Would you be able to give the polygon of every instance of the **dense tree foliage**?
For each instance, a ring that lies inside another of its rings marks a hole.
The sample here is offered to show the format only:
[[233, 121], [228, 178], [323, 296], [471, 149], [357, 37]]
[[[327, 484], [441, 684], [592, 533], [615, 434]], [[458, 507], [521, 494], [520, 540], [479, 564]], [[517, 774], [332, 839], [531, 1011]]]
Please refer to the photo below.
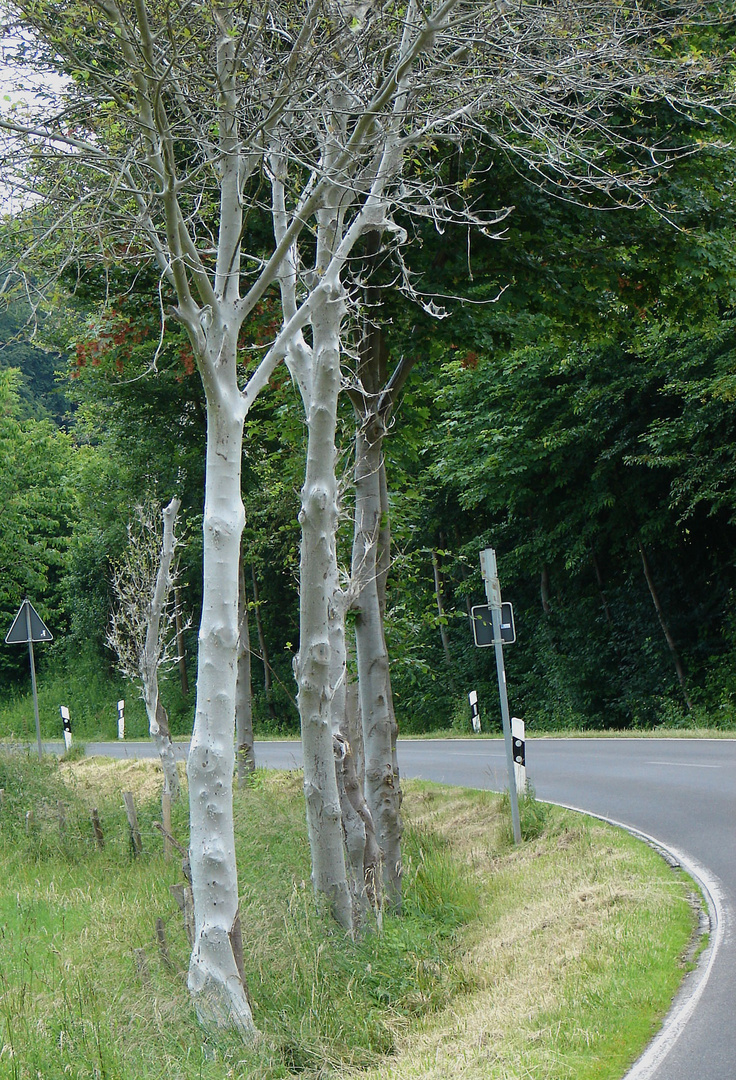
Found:
[[[64, 599], [70, 539], [77, 519], [73, 486], [74, 450], [71, 440], [48, 419], [21, 418], [26, 411], [20, 395], [21, 377], [16, 368], [0, 369], [0, 549], [0, 625], [5, 625], [4, 636], [24, 597], [31, 597], [55, 635], [62, 636], [68, 627]], [[16, 646], [0, 651], [0, 674], [13, 683], [20, 671], [27, 670], [27, 658]]]
[[[696, 147], [707, 135], [714, 147], [668, 169], [635, 209], [613, 210], [610, 194], [554, 191], [553, 170], [528, 170], [497, 149], [489, 156], [474, 145], [433, 149], [425, 161], [484, 208], [514, 205], [500, 240], [467, 228], [419, 228], [405, 258], [416, 294], [443, 304], [451, 316], [438, 322], [398, 296], [387, 262], [373, 276], [387, 365], [409, 355], [415, 366], [385, 440], [393, 541], [387, 622], [397, 712], [404, 731], [468, 723], [466, 690], [480, 684], [489, 704], [496, 699], [487, 654], [472, 649], [467, 605], [483, 600], [477, 551], [488, 543], [498, 549], [504, 594], [516, 604], [519, 641], [507, 654], [514, 707], [538, 724], [628, 725], [690, 718], [644, 568], [642, 551], [697, 713], [729, 720], [734, 686], [733, 559], [734, 223], [730, 196], [734, 175], [727, 123], [704, 116], [696, 129], [673, 110], [631, 102], [629, 116], [641, 137]], [[92, 650], [102, 667], [111, 664], [102, 644], [110, 610], [110, 569], [142, 491], [166, 499], [176, 490], [191, 528], [183, 562], [187, 605], [197, 622], [200, 599], [200, 541], [204, 404], [189, 342], [171, 323], [160, 338], [160, 309], [171, 301], [141, 269], [99, 275], [89, 265], [74, 286], [75, 297], [31, 335], [22, 303], [2, 311], [0, 367], [21, 369], [3, 376], [1, 613], [10, 618], [26, 590], [74, 649]], [[246, 436], [242, 487], [248, 522], [244, 538], [257, 728], [296, 731], [291, 664], [298, 645], [296, 518], [307, 436], [291, 383], [280, 373], [253, 412], [259, 439]], [[349, 565], [352, 420], [348, 401], [343, 402], [340, 559]], [[244, 373], [278, 327], [278, 311], [266, 296], [239, 361]], [[3, 651], [4, 678], [23, 670], [24, 658]], [[171, 722], [186, 731], [190, 703]], [[248, 224], [257, 237], [264, 225], [254, 216]], [[101, 299], [118, 297], [99, 315]]]

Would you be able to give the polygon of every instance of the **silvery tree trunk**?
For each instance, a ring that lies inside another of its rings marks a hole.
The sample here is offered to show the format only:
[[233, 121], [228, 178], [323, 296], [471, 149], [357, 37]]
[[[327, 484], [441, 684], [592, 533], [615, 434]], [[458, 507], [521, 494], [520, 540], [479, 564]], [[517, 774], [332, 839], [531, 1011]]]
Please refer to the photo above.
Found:
[[364, 863], [366, 844], [366, 823], [355, 800], [359, 785], [356, 774], [352, 746], [348, 731], [347, 657], [346, 652], [345, 613], [348, 602], [347, 595], [336, 579], [333, 583], [333, 594], [328, 606], [328, 623], [330, 650], [330, 683], [332, 728], [336, 778], [341, 810], [342, 829], [346, 855], [346, 868], [353, 907], [352, 916], [353, 932], [357, 933], [364, 922], [368, 909], [368, 896], [365, 883]]
[[354, 897], [354, 915], [357, 930], [363, 925], [368, 911], [372, 909], [380, 927], [383, 907], [383, 894], [381, 878], [382, 857], [372, 816], [364, 792], [364, 764], [357, 683], [346, 680], [345, 693], [341, 695], [338, 733], [334, 736], [338, 787], [340, 793], [346, 849], [350, 866], [350, 882]]
[[350, 595], [336, 581], [329, 609], [329, 619], [333, 741], [336, 773], [348, 870], [348, 881], [353, 902], [353, 931], [360, 932], [371, 906], [380, 920], [382, 904], [381, 873], [382, 860], [372, 816], [364, 793], [362, 737], [358, 729], [358, 697], [355, 685], [350, 685], [348, 671], [345, 614], [350, 602]]
[[394, 769], [394, 757], [389, 690], [389, 668], [378, 585], [378, 547], [381, 518], [380, 472], [382, 452], [383, 422], [376, 412], [371, 411], [356, 433], [355, 489], [356, 493], [352, 569], [355, 592], [354, 602], [356, 647], [365, 768], [364, 784], [366, 800], [374, 823], [383, 863], [382, 879], [385, 903], [394, 910], [400, 910], [402, 878], [400, 796], [398, 771]]
[[338, 579], [335, 544], [338, 517], [335, 443], [337, 403], [341, 380], [340, 361], [340, 327], [344, 312], [344, 297], [340, 285], [326, 291], [312, 318], [313, 340], [310, 378], [298, 381], [305, 405], [308, 435], [307, 460], [299, 517], [302, 532], [300, 570], [300, 645], [295, 667], [302, 732], [306, 808], [312, 863], [313, 884], [317, 897], [325, 897], [335, 918], [348, 931], [353, 932], [352, 903], [346, 872], [341, 811], [333, 752], [333, 696], [330, 631], [331, 608]]
[[[199, 1016], [207, 1022], [238, 1029], [246, 1036], [255, 1031], [243, 977], [232, 797], [235, 755], [233, 723], [236, 694], [240, 545], [245, 516], [241, 496], [241, 464], [244, 404], [233, 380], [229, 388], [224, 378], [206, 380], [208, 418], [204, 518], [204, 587], [199, 642], [196, 716], [187, 766], [190, 794], [190, 859], [195, 908], [195, 939], [189, 967], [188, 984]], [[236, 341], [224, 335], [216, 355], [234, 373]]]
[[[385, 903], [394, 910], [400, 910], [402, 893], [401, 824], [401, 793], [396, 747], [397, 731], [392, 699], [389, 663], [384, 630], [387, 578], [390, 561], [390, 533], [388, 495], [383, 448], [387, 420], [414, 362], [403, 357], [387, 382], [386, 353], [380, 319], [380, 290], [370, 285], [365, 291], [367, 317], [363, 326], [358, 377], [349, 391], [356, 415], [355, 458], [355, 511], [352, 564], [358, 680], [365, 766], [364, 789], [383, 859], [382, 880]], [[368, 273], [375, 272], [375, 264], [380, 255], [380, 235], [371, 232], [367, 242]]]

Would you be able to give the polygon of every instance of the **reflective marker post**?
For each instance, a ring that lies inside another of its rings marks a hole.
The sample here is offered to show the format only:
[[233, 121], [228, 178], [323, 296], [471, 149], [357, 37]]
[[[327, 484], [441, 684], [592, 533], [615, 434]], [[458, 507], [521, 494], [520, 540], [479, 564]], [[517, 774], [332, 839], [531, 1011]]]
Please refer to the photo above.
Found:
[[481, 730], [481, 724], [479, 712], [478, 699], [477, 691], [471, 691], [468, 695], [471, 708], [472, 728], [475, 733], [479, 733]]
[[527, 778], [525, 756], [525, 723], [521, 718], [511, 717], [512, 744], [517, 792], [523, 795], [527, 794]]
[[63, 731], [63, 735], [65, 743], [65, 748], [67, 752], [71, 749], [72, 741], [72, 735], [69, 709], [65, 706], [60, 706], [60, 713], [62, 721]]
[[490, 547], [482, 551], [480, 557], [488, 605], [490, 609], [493, 633], [493, 644], [495, 653], [506, 755], [514, 841], [521, 844], [521, 833], [512, 741], [510, 716], [507, 693], [501, 626], [501, 617], [502, 605], [495, 550]]

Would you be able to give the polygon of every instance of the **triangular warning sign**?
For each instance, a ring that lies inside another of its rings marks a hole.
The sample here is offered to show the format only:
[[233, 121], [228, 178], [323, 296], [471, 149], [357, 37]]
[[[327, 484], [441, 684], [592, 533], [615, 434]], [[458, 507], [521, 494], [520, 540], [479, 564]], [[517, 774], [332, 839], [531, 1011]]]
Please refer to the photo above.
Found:
[[5, 639], [5, 644], [16, 644], [32, 642], [49, 642], [53, 640], [53, 636], [43, 621], [28, 600], [24, 600], [17, 614]]

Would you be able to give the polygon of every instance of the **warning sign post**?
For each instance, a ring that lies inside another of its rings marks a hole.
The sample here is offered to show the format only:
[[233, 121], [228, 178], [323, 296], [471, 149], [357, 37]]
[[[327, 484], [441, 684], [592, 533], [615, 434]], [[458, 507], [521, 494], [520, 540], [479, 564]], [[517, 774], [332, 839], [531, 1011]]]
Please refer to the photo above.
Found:
[[[481, 550], [481, 565], [487, 597], [487, 605], [491, 618], [491, 640], [495, 653], [504, 738], [506, 753], [513, 833], [515, 844], [521, 844], [521, 833], [517, 790], [513, 754], [510, 712], [509, 712], [503, 651], [502, 614], [503, 610], [495, 550], [491, 548]], [[474, 617], [474, 629], [480, 621]], [[513, 613], [511, 612], [511, 621], [513, 629]]]
[[42, 757], [42, 750], [34, 655], [33, 648], [33, 642], [49, 642], [53, 640], [53, 636], [27, 598], [22, 604], [5, 638], [5, 644], [28, 644], [37, 740], [39, 761]]

